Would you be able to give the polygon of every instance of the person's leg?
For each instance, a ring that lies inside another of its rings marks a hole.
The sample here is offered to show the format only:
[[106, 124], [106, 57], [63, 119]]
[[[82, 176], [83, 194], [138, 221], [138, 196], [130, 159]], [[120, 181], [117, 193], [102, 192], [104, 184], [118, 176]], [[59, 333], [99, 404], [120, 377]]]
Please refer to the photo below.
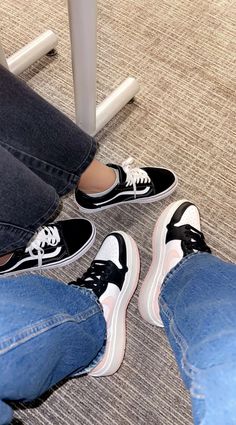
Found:
[[0, 280], [0, 376], [0, 425], [5, 425], [11, 423], [12, 411], [6, 402], [12, 400], [22, 400], [27, 401], [35, 399], [65, 377], [75, 374], [83, 373], [85, 369], [91, 369], [98, 363], [104, 351], [104, 344], [106, 333], [106, 326], [101, 307], [97, 301], [97, 297], [91, 291], [72, 286], [68, 286], [62, 283], [39, 276], [31, 276], [16, 278], [5, 278]]
[[11, 73], [0, 66], [0, 113], [1, 117], [0, 126], [0, 197], [1, 201], [0, 218], [0, 275], [10, 274], [24, 270], [61, 265], [73, 261], [86, 252], [93, 242], [95, 235], [95, 228], [86, 220], [77, 220], [57, 223], [52, 226], [42, 226], [49, 223], [56, 211], [59, 203], [59, 196], [64, 194], [77, 185], [80, 175], [92, 161], [96, 149], [94, 141], [86, 135], [67, 118], [45, 101]]
[[0, 216], [0, 276], [28, 270], [62, 266], [79, 258], [90, 248], [95, 238], [95, 228], [88, 220], [78, 219], [59, 221], [50, 225], [43, 224], [48, 223], [52, 215], [56, 211], [59, 201], [58, 195], [53, 187], [46, 183], [9, 152], [0, 146], [0, 197], [1, 201]]
[[0, 112], [2, 119], [0, 125], [0, 144], [7, 149], [46, 182], [53, 186], [59, 195], [63, 195], [76, 186], [76, 199], [82, 210], [97, 211], [120, 203], [133, 202], [153, 202], [168, 196], [176, 189], [177, 179], [172, 171], [162, 168], [130, 168], [130, 162], [125, 161], [121, 166], [114, 164], [105, 165], [93, 159], [96, 151], [96, 146], [94, 140], [77, 127], [73, 122], [38, 95], [21, 81], [5, 69], [0, 66]]
[[[75, 125], [72, 121], [37, 94], [19, 79], [4, 68], [0, 66], [0, 112], [1, 116], [0, 131], [0, 144], [47, 183], [54, 187], [59, 195], [64, 195], [78, 184], [81, 189], [89, 192], [105, 190], [114, 183], [116, 175], [112, 169], [93, 159], [96, 152], [96, 142]], [[78, 183], [80, 178], [82, 179], [80, 184]]]
[[106, 165], [94, 159], [87, 168], [82, 174], [77, 184], [77, 188], [84, 193], [95, 194], [99, 192], [103, 192], [107, 190], [109, 191], [116, 182], [116, 174], [114, 170]]
[[59, 202], [59, 198], [54, 188], [43, 181], [10, 153], [0, 146], [0, 197], [1, 201], [0, 216], [0, 257], [26, 245], [41, 225], [48, 221], [58, 207]]
[[191, 395], [193, 410], [194, 425], [232, 425], [236, 423], [236, 404], [234, 395], [236, 388], [236, 329], [235, 325], [236, 315], [236, 266], [222, 261], [211, 255], [200, 229], [200, 219], [198, 209], [190, 202], [181, 200], [173, 203], [164, 211], [157, 222], [153, 235], [153, 261], [140, 292], [139, 307], [141, 315], [151, 323], [160, 326], [164, 325], [167, 336], [172, 347], [184, 382]]
[[37, 276], [24, 276], [20, 278], [5, 278], [0, 281], [0, 397], [0, 425], [10, 424], [12, 412], [6, 401], [12, 400], [31, 400], [37, 397], [65, 377], [75, 377], [89, 372], [94, 377], [109, 375], [115, 373], [120, 366], [124, 357], [126, 337], [126, 329], [125, 322], [127, 306], [137, 285], [139, 273], [139, 256], [136, 244], [131, 237], [123, 232], [115, 232], [108, 235], [104, 240], [94, 260], [85, 274], [74, 282], [70, 282], [68, 286], [59, 282]]
[[80, 129], [68, 118], [36, 93], [22, 81], [4, 68], [0, 66], [0, 113], [1, 117], [0, 128], [0, 145], [22, 162], [49, 185], [54, 187], [56, 191], [60, 196], [65, 194], [75, 187], [81, 175], [86, 169], [93, 159], [96, 152], [96, 144], [94, 140]]
[[236, 383], [236, 266], [225, 262], [209, 254], [194, 254], [181, 261], [169, 274], [164, 283], [160, 298], [161, 315], [167, 336], [174, 352], [182, 376], [186, 386], [190, 392], [192, 401], [194, 422], [197, 425], [232, 425], [236, 423], [236, 401], [235, 397]]

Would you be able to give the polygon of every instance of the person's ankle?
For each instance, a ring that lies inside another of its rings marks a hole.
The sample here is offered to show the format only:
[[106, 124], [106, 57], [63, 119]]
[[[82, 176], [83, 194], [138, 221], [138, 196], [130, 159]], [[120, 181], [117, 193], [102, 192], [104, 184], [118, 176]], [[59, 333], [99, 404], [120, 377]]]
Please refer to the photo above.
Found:
[[0, 256], [0, 266], [4, 266], [11, 258], [13, 254], [14, 253], [10, 253]]
[[110, 167], [107, 167], [105, 174], [103, 176], [95, 178], [83, 178], [83, 175], [77, 185], [77, 188], [81, 191], [85, 193], [90, 195], [94, 194], [102, 194], [108, 192], [113, 189], [113, 188], [118, 182], [118, 176], [117, 171]]

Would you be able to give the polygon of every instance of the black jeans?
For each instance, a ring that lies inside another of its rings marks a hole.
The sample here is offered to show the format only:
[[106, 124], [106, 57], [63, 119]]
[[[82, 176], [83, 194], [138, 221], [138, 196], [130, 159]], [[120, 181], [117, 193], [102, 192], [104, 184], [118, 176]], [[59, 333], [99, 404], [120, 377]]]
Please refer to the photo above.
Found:
[[70, 120], [38, 95], [21, 81], [0, 65], [0, 171], [1, 175], [0, 184], [0, 256], [26, 245], [39, 226], [47, 222], [58, 207], [59, 197], [69, 192], [76, 184], [81, 176], [92, 160], [96, 152], [96, 145], [93, 139], [82, 131]]

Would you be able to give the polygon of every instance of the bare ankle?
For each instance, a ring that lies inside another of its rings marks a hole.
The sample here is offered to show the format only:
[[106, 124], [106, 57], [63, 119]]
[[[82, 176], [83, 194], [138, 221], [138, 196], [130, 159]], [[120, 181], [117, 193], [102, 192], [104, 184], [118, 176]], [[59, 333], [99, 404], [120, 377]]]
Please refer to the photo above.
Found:
[[82, 175], [79, 181], [77, 186], [80, 191], [91, 194], [105, 191], [112, 187], [115, 182], [117, 177], [115, 171], [110, 167], [95, 160], [94, 160]]
[[4, 266], [11, 258], [13, 254], [14, 253], [8, 253], [10, 254], [6, 254], [2, 256], [0, 256], [0, 266]]

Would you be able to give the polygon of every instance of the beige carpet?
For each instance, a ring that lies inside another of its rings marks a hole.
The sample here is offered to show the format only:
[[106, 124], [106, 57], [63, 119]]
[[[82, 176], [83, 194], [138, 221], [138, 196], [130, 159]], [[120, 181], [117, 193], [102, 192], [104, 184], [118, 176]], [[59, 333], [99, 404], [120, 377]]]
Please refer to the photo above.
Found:
[[[229, 261], [235, 261], [235, 175], [236, 71], [236, 4], [233, 0], [98, 0], [99, 29], [98, 76], [98, 100], [103, 99], [125, 76], [134, 75], [139, 79], [141, 90], [134, 103], [127, 106], [97, 137], [100, 144], [99, 159], [120, 162], [130, 155], [134, 156], [138, 163], [167, 166], [173, 169], [179, 177], [179, 188], [171, 198], [156, 204], [141, 207], [131, 206], [119, 207], [92, 217], [97, 227], [98, 232], [96, 244], [86, 256], [78, 263], [50, 274], [66, 281], [81, 274], [90, 262], [105, 234], [115, 229], [124, 229], [134, 237], [139, 245], [142, 260], [141, 284], [151, 260], [151, 235], [154, 224], [159, 214], [169, 202], [181, 198], [187, 198], [195, 202], [201, 209], [203, 230], [214, 253]], [[189, 399], [184, 389], [163, 330], [150, 326], [142, 321], [137, 309], [137, 291], [129, 307], [127, 320], [128, 338], [125, 360], [119, 372], [114, 377], [95, 379], [86, 377], [68, 382], [56, 389], [47, 400], [28, 409], [18, 406], [16, 416], [23, 425], [127, 425], [186, 425], [192, 423]], [[2, 0], [0, 6], [0, 34], [7, 54], [11, 54], [25, 43], [45, 29], [52, 28], [59, 34], [58, 56], [54, 59], [44, 58], [21, 76], [35, 90], [72, 118], [74, 117], [68, 26], [65, 0]], [[78, 215], [78, 210], [72, 196], [65, 200], [62, 217], [73, 217]]]

